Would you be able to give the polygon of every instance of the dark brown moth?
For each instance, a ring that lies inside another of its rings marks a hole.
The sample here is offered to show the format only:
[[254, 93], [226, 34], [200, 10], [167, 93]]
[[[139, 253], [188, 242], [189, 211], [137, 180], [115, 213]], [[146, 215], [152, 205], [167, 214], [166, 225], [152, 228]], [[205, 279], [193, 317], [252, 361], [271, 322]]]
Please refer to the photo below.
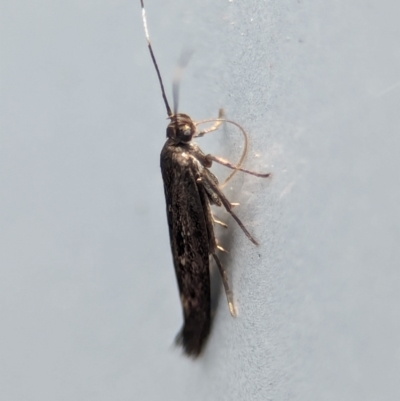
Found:
[[[231, 292], [226, 274], [217, 255], [217, 250], [224, 250], [217, 243], [214, 233], [214, 223], [225, 224], [214, 219], [210, 205], [222, 206], [229, 212], [249, 239], [257, 246], [256, 241], [233, 211], [233, 206], [225, 196], [220, 187], [218, 180], [209, 169], [214, 161], [234, 170], [225, 183], [238, 171], [240, 171], [260, 177], [267, 177], [271, 174], [261, 174], [240, 168], [247, 149], [246, 145], [239, 164], [235, 166], [223, 159], [209, 154], [205, 155], [192, 139], [216, 130], [222, 122], [233, 124], [241, 130], [247, 143], [247, 135], [241, 126], [234, 122], [225, 118], [222, 110], [220, 109], [219, 118], [195, 122], [186, 114], [178, 113], [178, 81], [174, 81], [174, 112], [171, 111], [165, 92], [160, 72], [150, 42], [143, 0], [141, 2], [143, 23], [148, 46], [161, 88], [162, 95], [170, 122], [166, 130], [167, 140], [161, 152], [160, 162], [165, 194], [167, 216], [172, 254], [178, 285], [184, 320], [183, 326], [175, 341], [181, 345], [187, 355], [195, 357], [199, 355], [208, 336], [211, 326], [210, 255], [214, 259], [221, 275], [231, 315], [236, 315]], [[213, 126], [201, 131], [196, 130], [199, 124], [214, 122]], [[183, 59], [179, 65], [182, 69], [188, 61]]]

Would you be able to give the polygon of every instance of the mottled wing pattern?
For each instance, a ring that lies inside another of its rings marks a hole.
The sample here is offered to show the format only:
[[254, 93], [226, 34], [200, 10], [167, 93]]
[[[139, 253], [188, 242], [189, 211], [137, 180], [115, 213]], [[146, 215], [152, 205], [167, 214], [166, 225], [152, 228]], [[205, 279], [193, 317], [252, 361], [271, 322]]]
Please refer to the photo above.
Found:
[[186, 150], [185, 145], [177, 145], [171, 144], [167, 141], [161, 153], [161, 167], [164, 184], [171, 247], [184, 317], [184, 323], [182, 329], [177, 338], [177, 342], [181, 344], [188, 355], [198, 356], [210, 330], [210, 272], [209, 268], [210, 242], [209, 232], [212, 228], [210, 221], [208, 198], [202, 185], [196, 181], [200, 176], [199, 165]]

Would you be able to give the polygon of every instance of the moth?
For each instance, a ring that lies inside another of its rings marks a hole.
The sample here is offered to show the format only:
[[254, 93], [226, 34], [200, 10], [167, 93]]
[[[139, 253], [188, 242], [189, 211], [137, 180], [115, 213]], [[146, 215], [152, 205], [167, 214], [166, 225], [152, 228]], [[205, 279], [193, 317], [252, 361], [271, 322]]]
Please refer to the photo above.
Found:
[[[214, 232], [214, 223], [227, 226], [213, 217], [211, 205], [222, 206], [228, 211], [252, 243], [258, 244], [233, 211], [234, 204], [230, 203], [222, 191], [217, 178], [209, 169], [214, 161], [233, 170], [225, 183], [238, 171], [261, 177], [269, 177], [270, 173], [262, 174], [247, 170], [241, 167], [247, 148], [247, 134], [239, 124], [225, 118], [221, 108], [219, 118], [194, 122], [188, 114], [178, 113], [178, 95], [179, 87], [178, 80], [174, 80], [173, 90], [174, 98], [174, 111], [172, 112], [166, 96], [162, 79], [153, 51], [148, 31], [144, 3], [140, 0], [141, 4], [143, 24], [148, 47], [158, 78], [169, 121], [166, 132], [167, 139], [160, 156], [160, 164], [164, 186], [171, 249], [183, 312], [183, 326], [176, 339], [176, 343], [181, 345], [188, 356], [195, 357], [199, 355], [209, 334], [211, 326], [210, 259], [213, 258], [219, 270], [232, 317], [236, 315], [233, 299], [226, 273], [217, 255], [217, 250], [224, 250], [218, 244]], [[221, 158], [203, 152], [193, 140], [217, 129], [222, 122], [233, 124], [241, 130], [245, 138], [245, 148], [239, 162], [236, 166]], [[211, 127], [201, 131], [197, 129], [199, 124], [215, 122]], [[183, 68], [187, 63], [187, 58], [181, 60], [179, 67]]]

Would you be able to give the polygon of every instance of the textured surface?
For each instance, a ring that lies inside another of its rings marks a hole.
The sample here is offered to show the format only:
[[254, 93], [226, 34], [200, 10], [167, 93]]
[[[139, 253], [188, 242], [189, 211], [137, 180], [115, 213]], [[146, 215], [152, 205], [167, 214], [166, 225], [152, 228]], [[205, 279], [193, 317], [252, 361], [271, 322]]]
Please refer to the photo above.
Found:
[[[139, 2], [123, 0], [19, 1], [1, 1], [0, 226], [0, 386], [3, 400], [243, 400], [359, 401], [400, 399], [400, 246], [400, 156], [400, 50], [400, 3], [396, 0], [372, 2], [358, 0], [318, 1], [146, 1], [149, 29], [169, 96], [173, 70], [183, 48], [196, 50], [182, 80], [180, 110], [197, 119], [216, 117], [219, 106], [250, 131], [251, 149], [245, 166], [260, 171], [273, 171], [272, 181], [236, 175], [229, 197], [242, 203], [237, 212], [260, 243], [256, 249], [228, 218], [232, 232], [222, 243], [230, 252], [224, 263], [228, 267], [240, 316], [233, 320], [222, 298], [204, 356], [193, 362], [171, 345], [181, 322], [181, 311], [170, 252], [159, 158], [165, 139], [165, 109], [143, 35]], [[198, 141], [204, 151], [237, 160], [241, 144], [240, 134], [231, 129]], [[217, 169], [221, 181], [227, 172]]]
[[[171, 246], [171, 251], [177, 279], [184, 320], [183, 327], [176, 342], [182, 345], [188, 355], [197, 356], [201, 351], [204, 342], [209, 334], [211, 322], [210, 256], [215, 253], [215, 241], [209, 196], [201, 183], [204, 166], [195, 156], [199, 151], [197, 146], [191, 143], [178, 143], [168, 139], [162, 150], [160, 161], [165, 192], [167, 217]], [[176, 125], [176, 121], [171, 121], [170, 125]], [[194, 128], [191, 133], [195, 133]]]

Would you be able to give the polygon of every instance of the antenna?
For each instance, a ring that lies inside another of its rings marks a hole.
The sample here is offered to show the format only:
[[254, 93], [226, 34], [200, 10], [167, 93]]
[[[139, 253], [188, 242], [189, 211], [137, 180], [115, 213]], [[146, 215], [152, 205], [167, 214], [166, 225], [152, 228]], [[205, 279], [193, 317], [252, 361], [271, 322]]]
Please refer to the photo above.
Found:
[[177, 115], [178, 111], [179, 99], [179, 93], [180, 83], [183, 72], [187, 65], [193, 53], [193, 51], [189, 50], [187, 50], [182, 53], [177, 67], [175, 71], [173, 82], [173, 97], [174, 111], [174, 115]]
[[145, 10], [143, 0], [140, 0], [141, 4], [142, 11], [143, 27], [144, 25], [145, 34], [148, 46], [152, 60], [156, 70], [159, 82], [161, 87], [162, 95], [167, 111], [168, 116], [172, 118], [173, 114], [169, 105], [168, 102], [165, 92], [163, 83], [159, 69], [153, 52], [151, 44], [148, 30]]

